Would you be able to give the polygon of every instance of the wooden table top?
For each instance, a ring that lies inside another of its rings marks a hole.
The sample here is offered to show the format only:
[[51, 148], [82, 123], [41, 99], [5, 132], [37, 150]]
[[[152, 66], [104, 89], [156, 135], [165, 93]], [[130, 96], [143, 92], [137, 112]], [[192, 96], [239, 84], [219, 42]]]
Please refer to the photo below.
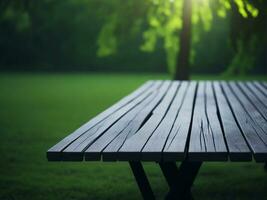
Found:
[[49, 161], [93, 161], [97, 160], [110, 161], [180, 161], [186, 159], [194, 161], [249, 161], [253, 158], [259, 162], [267, 162], [267, 82], [255, 82], [195, 81], [148, 81], [139, 88], [76, 130], [47, 151], [47, 157]]

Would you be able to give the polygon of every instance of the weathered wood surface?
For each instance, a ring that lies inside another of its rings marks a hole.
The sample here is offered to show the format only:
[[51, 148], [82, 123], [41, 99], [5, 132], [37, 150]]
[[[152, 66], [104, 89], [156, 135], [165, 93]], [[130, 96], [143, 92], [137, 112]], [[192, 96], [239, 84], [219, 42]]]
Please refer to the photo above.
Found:
[[71, 161], [94, 160], [115, 161], [119, 160], [126, 161], [142, 160], [147, 161], [178, 161], [186, 159], [197, 161], [223, 161], [227, 160], [236, 161], [248, 161], [254, 159], [260, 162], [267, 161], [267, 82], [246, 82], [194, 81], [149, 81], [131, 94], [127, 96], [97, 116], [52, 147], [47, 152], [47, 158], [51, 161]]
[[217, 109], [212, 87], [211, 82], [201, 82], [198, 84], [198, 88], [196, 97], [194, 113], [192, 121], [192, 126], [189, 147], [188, 155], [191, 160], [227, 160], [227, 152], [226, 145], [224, 139], [223, 132], [220, 125], [219, 118], [217, 114]]

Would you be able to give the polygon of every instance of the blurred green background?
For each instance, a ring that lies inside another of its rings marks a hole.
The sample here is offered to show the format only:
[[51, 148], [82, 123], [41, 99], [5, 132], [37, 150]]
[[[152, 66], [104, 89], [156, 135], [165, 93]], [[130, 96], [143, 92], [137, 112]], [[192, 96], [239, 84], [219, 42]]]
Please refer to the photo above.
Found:
[[[183, 0], [108, 0], [59, 0], [55, 1], [51, 0], [32, 1], [2, 0], [0, 4], [0, 69], [6, 70], [62, 71], [113, 71], [157, 72], [173, 72], [180, 42], [177, 34], [181, 30], [182, 22], [181, 16]], [[263, 0], [218, 0], [214, 1], [204, 0], [193, 0], [192, 5], [192, 25], [190, 65], [192, 73], [210, 74], [215, 73], [220, 74], [226, 72], [231, 74], [262, 73], [267, 73], [267, 3]]]
[[[0, 199], [141, 199], [139, 191], [127, 163], [114, 163], [86, 162], [82, 163], [62, 162], [49, 163], [46, 159], [46, 150], [68, 134], [133, 90], [149, 79], [172, 79], [177, 67], [177, 56], [181, 50], [179, 35], [182, 29], [182, 0], [45, 0], [36, 1], [0, 0], [0, 131], [1, 135], [0, 146]], [[191, 79], [198, 80], [267, 80], [267, 1], [261, 0], [192, 0], [192, 34], [188, 36], [191, 42], [189, 62]], [[267, 199], [267, 176], [262, 164], [252, 162], [250, 163], [205, 163], [194, 185], [193, 192], [196, 199]], [[159, 167], [154, 163], [144, 163], [157, 198], [162, 199], [168, 188]]]

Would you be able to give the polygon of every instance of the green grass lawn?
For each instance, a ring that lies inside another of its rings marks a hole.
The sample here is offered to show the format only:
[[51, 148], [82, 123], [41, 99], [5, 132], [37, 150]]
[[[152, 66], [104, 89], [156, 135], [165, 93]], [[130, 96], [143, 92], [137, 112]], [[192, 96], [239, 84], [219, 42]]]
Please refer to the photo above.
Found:
[[[1, 154], [0, 165], [0, 199], [32, 199], [36, 200], [43, 199], [95, 199], [140, 199], [140, 194], [127, 163], [116, 163], [88, 162], [77, 163], [67, 162], [57, 162], [49, 163], [46, 159], [46, 150], [61, 139], [94, 116], [149, 79], [167, 79], [168, 75], [124, 74], [1, 74], [0, 79], [0, 150]], [[193, 189], [193, 193], [196, 199], [267, 199], [267, 172], [264, 172], [262, 164], [250, 163], [205, 163], [201, 169]], [[157, 197], [161, 200], [168, 188], [159, 168], [155, 163], [145, 163], [145, 168]], [[221, 77], [196, 76], [197, 79], [216, 79]], [[266, 76], [260, 77], [250, 77], [247, 79], [256, 79], [267, 80]], [[244, 81], [247, 77], [238, 77]]]

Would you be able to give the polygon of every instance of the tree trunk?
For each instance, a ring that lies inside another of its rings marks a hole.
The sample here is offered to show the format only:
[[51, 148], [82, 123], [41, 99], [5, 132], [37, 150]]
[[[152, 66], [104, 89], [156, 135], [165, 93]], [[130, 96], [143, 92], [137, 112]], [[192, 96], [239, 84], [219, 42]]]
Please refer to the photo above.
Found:
[[189, 80], [189, 65], [190, 53], [191, 33], [191, 25], [192, 9], [192, 5], [191, 0], [183, 0], [183, 9], [182, 18], [183, 24], [182, 29], [180, 33], [180, 48], [179, 53], [177, 59], [176, 69], [175, 73], [174, 80]]

